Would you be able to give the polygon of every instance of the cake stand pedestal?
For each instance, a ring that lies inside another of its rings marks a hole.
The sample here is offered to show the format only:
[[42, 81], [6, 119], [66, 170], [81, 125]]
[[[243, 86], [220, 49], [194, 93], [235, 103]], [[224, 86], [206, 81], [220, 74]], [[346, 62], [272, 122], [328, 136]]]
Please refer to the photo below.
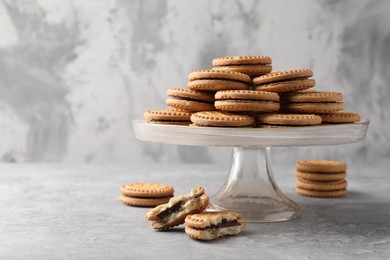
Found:
[[135, 135], [139, 140], [171, 144], [202, 146], [219, 146], [234, 147], [234, 155], [229, 176], [219, 192], [211, 197], [209, 209], [214, 210], [232, 210], [240, 212], [245, 222], [275, 222], [293, 219], [301, 214], [298, 204], [293, 201], [281, 192], [273, 176], [270, 153], [271, 147], [280, 146], [309, 146], [345, 144], [359, 141], [364, 139], [370, 122], [364, 119], [357, 123], [298, 127], [272, 128], [235, 128], [213, 127], [200, 127], [169, 125], [145, 123], [139, 120], [133, 120], [133, 127]]

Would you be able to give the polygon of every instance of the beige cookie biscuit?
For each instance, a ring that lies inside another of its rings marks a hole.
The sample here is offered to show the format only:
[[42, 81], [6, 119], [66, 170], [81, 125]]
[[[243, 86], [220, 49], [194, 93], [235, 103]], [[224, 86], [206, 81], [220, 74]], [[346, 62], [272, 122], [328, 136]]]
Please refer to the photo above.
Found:
[[187, 87], [192, 90], [214, 92], [222, 90], [245, 90], [249, 88], [248, 84], [243, 82], [233, 81], [229, 80], [207, 79], [204, 79], [200, 80], [188, 81]]
[[257, 85], [270, 83], [284, 81], [288, 81], [298, 79], [306, 79], [313, 76], [313, 72], [309, 69], [301, 69], [299, 70], [293, 70], [287, 71], [273, 72], [254, 78], [252, 82], [254, 84], [252, 85]]
[[283, 125], [298, 125], [302, 126], [309, 125], [317, 125], [321, 124], [321, 117], [317, 115], [311, 114], [294, 114], [274, 113], [268, 113], [264, 114], [259, 114], [256, 119], [256, 122], [259, 124]]
[[192, 114], [192, 113], [184, 111], [180, 111], [172, 109], [164, 109], [160, 110], [149, 110], [144, 112], [144, 118], [145, 122], [151, 123], [164, 124], [169, 124], [188, 125], [190, 122], [190, 118]]
[[192, 189], [190, 193], [185, 195], [177, 196], [170, 199], [168, 203], [160, 205], [155, 208], [149, 210], [145, 217], [152, 222], [152, 228], [157, 230], [161, 230], [176, 226], [184, 223], [186, 216], [192, 214], [199, 213], [204, 211], [208, 205], [209, 199], [203, 188], [200, 187]]
[[154, 207], [168, 202], [172, 196], [160, 197], [153, 197], [155, 198], [147, 197], [142, 198], [140, 197], [132, 197], [122, 194], [121, 194], [119, 198], [123, 203], [129, 206], [146, 207]]
[[272, 66], [270, 65], [262, 65], [258, 64], [260, 65], [237, 65], [221, 66], [213, 67], [213, 69], [218, 70], [222, 70], [238, 72], [248, 75], [251, 77], [255, 77], [266, 74], [272, 71]]
[[321, 181], [325, 182], [332, 181], [339, 181], [345, 179], [346, 175], [346, 172], [329, 173], [313, 172], [307, 172], [296, 170], [295, 174], [298, 178], [310, 181]]
[[273, 63], [271, 57], [267, 56], [224, 56], [226, 57], [214, 58], [212, 61], [212, 65], [215, 66], [220, 66], [239, 65], [244, 65], [265, 64], [269, 64]]
[[347, 188], [347, 181], [343, 179], [344, 180], [331, 181], [327, 182], [319, 181], [310, 181], [305, 179], [299, 178], [298, 178], [296, 182], [296, 186], [302, 189], [310, 190], [325, 191], [339, 190], [343, 190]]
[[281, 110], [292, 113], [319, 113], [317, 114], [325, 113], [329, 113], [336, 112], [340, 111], [344, 109], [344, 103], [342, 102], [330, 102], [314, 103], [303, 102], [299, 103], [282, 103], [281, 108]]
[[246, 225], [241, 222], [241, 216], [239, 213], [230, 211], [224, 211], [222, 212], [205, 212], [203, 213], [190, 215], [186, 217], [185, 222], [186, 223], [185, 232], [191, 237], [195, 239], [204, 240], [212, 240], [221, 237], [229, 235], [236, 235], [245, 229]]
[[251, 82], [251, 78], [247, 75], [242, 73], [229, 71], [209, 70], [200, 70], [192, 72], [191, 72], [188, 77], [189, 82], [190, 81], [206, 79], [218, 79], [236, 81], [245, 83], [249, 83]]
[[323, 173], [332, 173], [345, 172], [347, 168], [347, 165], [343, 162], [331, 160], [299, 160], [296, 164], [296, 169], [300, 171], [306, 172]]
[[174, 192], [174, 190], [172, 186], [159, 183], [129, 183], [127, 184], [123, 184], [120, 188], [120, 192], [125, 195], [127, 196], [138, 197], [150, 197], [148, 198], [159, 197], [172, 196]]
[[204, 111], [215, 110], [214, 103], [214, 97], [212, 94], [191, 90], [187, 89], [175, 88], [171, 88], [167, 90], [167, 94], [170, 98], [167, 99], [166, 102], [167, 105], [178, 109], [183, 109], [189, 111]]
[[342, 197], [346, 195], [347, 194], [347, 190], [346, 189], [330, 191], [324, 191], [312, 190], [308, 190], [297, 187], [296, 188], [296, 192], [301, 195], [304, 196], [322, 198], [329, 198]]
[[215, 106], [217, 110], [236, 112], [252, 111], [255, 112], [269, 112], [278, 111], [280, 107], [279, 96], [275, 93], [261, 91], [249, 90], [230, 90], [226, 91], [220, 91], [216, 93], [215, 98]]
[[259, 85], [254, 86], [256, 90], [267, 91], [279, 93], [302, 90], [308, 89], [315, 86], [316, 82], [314, 79], [297, 79], [299, 80], [282, 81], [280, 82], [270, 83]]
[[253, 126], [254, 122], [254, 118], [251, 116], [245, 115], [233, 114], [228, 112], [212, 111], [201, 112], [195, 113], [191, 116], [191, 120], [195, 126], [200, 126], [223, 127], [244, 127]]
[[320, 114], [323, 123], [350, 123], [359, 122], [361, 119], [360, 115], [358, 113], [352, 112], [337, 112], [333, 113], [326, 113]]
[[302, 92], [299, 91], [295, 92], [291, 92], [285, 93], [281, 96], [281, 100], [284, 102], [336, 102], [343, 101], [343, 94], [339, 92], [319, 92], [321, 91], [313, 92]]

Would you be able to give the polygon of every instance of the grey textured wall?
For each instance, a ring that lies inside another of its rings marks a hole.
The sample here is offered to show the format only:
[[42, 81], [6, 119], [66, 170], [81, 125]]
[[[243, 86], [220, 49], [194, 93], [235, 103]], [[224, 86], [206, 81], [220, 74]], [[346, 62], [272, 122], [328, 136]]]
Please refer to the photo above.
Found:
[[135, 140], [130, 125], [131, 120], [141, 118], [144, 110], [164, 107], [166, 89], [173, 87], [185, 87], [188, 73], [193, 70], [209, 68], [212, 57], [228, 55], [268, 55], [272, 57], [275, 71], [310, 67], [314, 71], [318, 89], [344, 92], [347, 111], [357, 111], [372, 122], [365, 142], [341, 146], [275, 149], [274, 160], [286, 162], [305, 157], [338, 158], [366, 163], [385, 162], [390, 158], [390, 0], [355, 1], [316, 1], [306, 0], [290, 1], [274, 0], [252, 1], [208, 0], [196, 1], [110, 0], [94, 1], [90, 0], [76, 1], [13, 1], [0, 0], [0, 157], [2, 161], [31, 162], [163, 162], [180, 161], [223, 162], [229, 154], [228, 149], [163, 145], [146, 143]]

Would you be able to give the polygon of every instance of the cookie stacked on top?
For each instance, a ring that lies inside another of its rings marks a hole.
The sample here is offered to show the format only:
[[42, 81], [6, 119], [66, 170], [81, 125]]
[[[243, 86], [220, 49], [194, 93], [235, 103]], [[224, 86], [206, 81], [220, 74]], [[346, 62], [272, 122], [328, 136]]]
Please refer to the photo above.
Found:
[[313, 90], [316, 82], [312, 77], [314, 73], [309, 69], [304, 69], [276, 72], [272, 72], [272, 59], [267, 56], [229, 56], [212, 59], [213, 68], [209, 70], [200, 70], [189, 73], [187, 88], [172, 88], [167, 91], [168, 96], [166, 103], [172, 109], [154, 110], [144, 112], [144, 118], [146, 122], [154, 123], [218, 127], [270, 127], [293, 126], [305, 126], [318, 125], [322, 123], [351, 123], [360, 121], [360, 116], [353, 112], [342, 112], [344, 106], [342, 93], [336, 92], [328, 92]]

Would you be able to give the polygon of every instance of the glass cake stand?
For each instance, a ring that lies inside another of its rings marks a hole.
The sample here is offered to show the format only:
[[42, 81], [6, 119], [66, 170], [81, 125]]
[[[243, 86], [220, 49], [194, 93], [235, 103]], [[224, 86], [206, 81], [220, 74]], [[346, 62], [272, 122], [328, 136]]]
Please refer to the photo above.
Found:
[[136, 138], [140, 140], [154, 142], [182, 145], [205, 146], [217, 146], [234, 147], [234, 155], [229, 176], [219, 192], [210, 198], [211, 202], [209, 208], [215, 210], [232, 210], [240, 212], [245, 222], [276, 222], [292, 219], [300, 215], [300, 208], [297, 204], [281, 192], [273, 176], [270, 153], [272, 147], [279, 146], [311, 146], [336, 145], [356, 142], [364, 139], [370, 122], [364, 119], [359, 122], [348, 124], [338, 124], [300, 127], [270, 128], [235, 128], [213, 127], [200, 127], [156, 124], [146, 123], [140, 120], [133, 120], [133, 127]]

